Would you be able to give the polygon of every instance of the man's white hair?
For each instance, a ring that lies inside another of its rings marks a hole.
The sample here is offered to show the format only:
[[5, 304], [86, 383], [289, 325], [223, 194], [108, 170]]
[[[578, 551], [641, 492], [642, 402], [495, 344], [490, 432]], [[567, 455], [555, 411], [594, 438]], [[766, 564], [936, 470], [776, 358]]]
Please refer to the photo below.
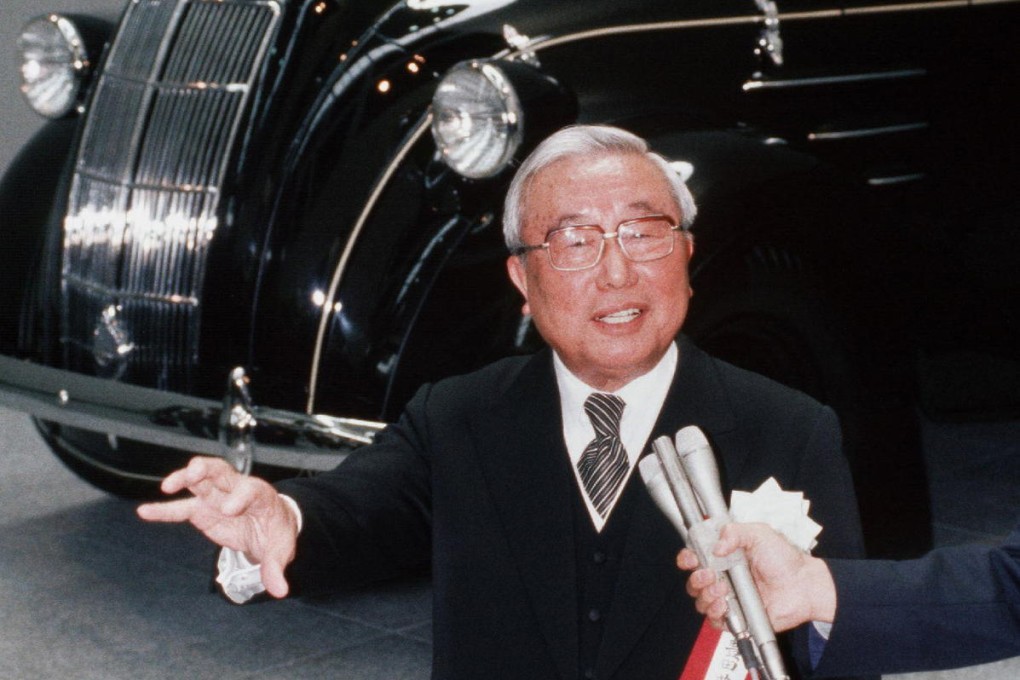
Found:
[[556, 162], [567, 158], [621, 154], [635, 154], [645, 156], [659, 167], [670, 186], [671, 192], [680, 210], [680, 225], [685, 231], [693, 224], [697, 210], [693, 196], [682, 178], [661, 155], [650, 151], [647, 142], [634, 134], [619, 128], [603, 125], [576, 125], [563, 128], [542, 141], [520, 166], [511, 183], [505, 200], [503, 220], [504, 239], [508, 248], [512, 250], [524, 245], [521, 234], [523, 216], [525, 209], [525, 196], [530, 180], [543, 169]]

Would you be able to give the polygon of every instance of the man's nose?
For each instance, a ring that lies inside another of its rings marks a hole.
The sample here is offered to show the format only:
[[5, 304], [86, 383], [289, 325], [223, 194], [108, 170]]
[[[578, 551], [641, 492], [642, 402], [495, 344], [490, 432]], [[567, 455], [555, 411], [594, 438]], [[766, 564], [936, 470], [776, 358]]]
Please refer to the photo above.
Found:
[[603, 279], [608, 286], [616, 288], [623, 287], [631, 283], [634, 275], [633, 263], [624, 253], [618, 238], [610, 238], [605, 241], [602, 261]]

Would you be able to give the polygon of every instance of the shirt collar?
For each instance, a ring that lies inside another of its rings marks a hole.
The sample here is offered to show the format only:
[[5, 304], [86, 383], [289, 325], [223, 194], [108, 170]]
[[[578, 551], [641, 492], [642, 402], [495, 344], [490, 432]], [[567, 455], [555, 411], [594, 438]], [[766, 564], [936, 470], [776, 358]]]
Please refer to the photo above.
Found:
[[[673, 380], [678, 362], [679, 353], [675, 343], [671, 343], [655, 367], [645, 374], [636, 378], [613, 393], [622, 398], [627, 405], [621, 421], [621, 436], [632, 462], [641, 455], [641, 449], [651, 432]], [[584, 412], [584, 402], [595, 390], [570, 371], [554, 351], [554, 367], [559, 390], [565, 440], [568, 450], [574, 463], [594, 434], [591, 424]]]
[[[671, 343], [662, 357], [653, 369], [613, 393], [623, 399], [626, 405], [620, 425], [620, 436], [626, 452], [631, 474], [640, 457], [664, 403], [676, 370], [679, 352], [675, 343]], [[554, 353], [554, 366], [560, 397], [564, 441], [579, 488], [583, 488], [579, 478], [576, 466], [585, 448], [594, 436], [594, 430], [584, 410], [584, 402], [595, 390], [569, 371], [558, 355]], [[597, 531], [601, 531], [607, 521], [598, 514], [587, 495], [582, 489], [582, 496]], [[625, 485], [621, 485], [610, 507], [611, 513]]]

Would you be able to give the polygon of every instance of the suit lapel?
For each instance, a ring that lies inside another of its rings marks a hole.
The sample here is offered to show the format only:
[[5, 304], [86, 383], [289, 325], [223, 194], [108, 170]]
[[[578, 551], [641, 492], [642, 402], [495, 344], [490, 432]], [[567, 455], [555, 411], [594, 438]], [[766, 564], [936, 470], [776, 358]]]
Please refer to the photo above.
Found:
[[526, 365], [496, 409], [480, 418], [472, 429], [479, 460], [517, 566], [537, 619], [561, 675], [566, 678], [575, 676], [578, 654], [575, 552], [571, 494], [576, 492], [563, 437], [558, 392], [549, 351], [541, 352]]

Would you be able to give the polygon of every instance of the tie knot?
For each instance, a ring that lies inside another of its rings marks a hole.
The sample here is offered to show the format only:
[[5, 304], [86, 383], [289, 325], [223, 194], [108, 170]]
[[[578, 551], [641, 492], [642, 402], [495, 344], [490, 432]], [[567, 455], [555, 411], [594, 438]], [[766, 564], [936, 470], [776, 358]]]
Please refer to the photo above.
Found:
[[618, 436], [620, 423], [625, 404], [621, 398], [611, 394], [601, 393], [593, 393], [585, 400], [584, 409], [592, 424], [597, 436]]

